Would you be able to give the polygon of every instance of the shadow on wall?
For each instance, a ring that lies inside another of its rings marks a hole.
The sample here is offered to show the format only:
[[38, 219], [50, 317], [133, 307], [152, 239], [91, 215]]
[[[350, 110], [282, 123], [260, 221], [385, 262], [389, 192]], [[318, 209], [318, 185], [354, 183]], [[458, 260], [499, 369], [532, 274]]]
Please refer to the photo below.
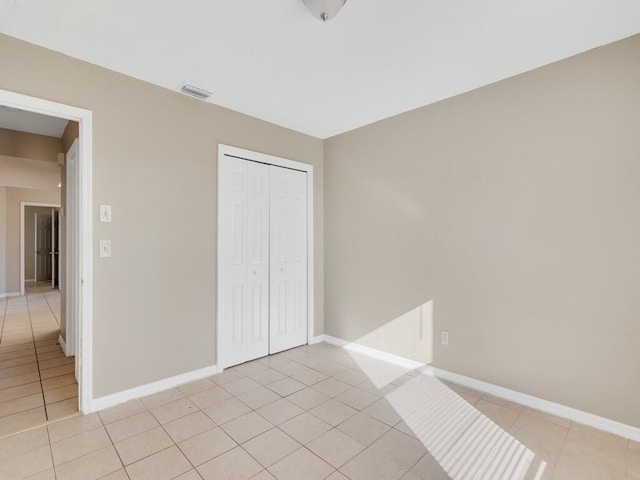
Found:
[[418, 369], [412, 370], [381, 362], [359, 353], [356, 345], [362, 345], [427, 364], [433, 361], [433, 301], [430, 300], [390, 321], [345, 347], [353, 361], [378, 391], [385, 392], [384, 399], [397, 415], [402, 429], [419, 440], [437, 463], [452, 479], [542, 479], [548, 464], [515, 438], [475, 408], [453, 390], [436, 378]]

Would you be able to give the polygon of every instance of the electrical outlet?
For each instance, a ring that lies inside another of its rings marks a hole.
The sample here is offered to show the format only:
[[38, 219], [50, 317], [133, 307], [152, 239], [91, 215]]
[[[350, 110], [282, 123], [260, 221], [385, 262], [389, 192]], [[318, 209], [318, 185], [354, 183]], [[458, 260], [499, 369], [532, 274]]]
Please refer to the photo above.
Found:
[[449, 332], [447, 331], [442, 330], [441, 333], [441, 344], [444, 345], [449, 345]]
[[111, 241], [109, 240], [100, 240], [99, 243], [99, 255], [102, 259], [103, 258], [111, 257]]

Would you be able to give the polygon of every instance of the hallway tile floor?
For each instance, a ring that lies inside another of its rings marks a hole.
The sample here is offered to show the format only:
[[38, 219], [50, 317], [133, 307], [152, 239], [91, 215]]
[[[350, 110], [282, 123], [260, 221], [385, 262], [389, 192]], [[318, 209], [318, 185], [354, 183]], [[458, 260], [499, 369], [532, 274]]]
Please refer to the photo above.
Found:
[[433, 377], [324, 344], [301, 347], [225, 370], [223, 373], [89, 415], [79, 415], [0, 440], [0, 478], [111, 480], [223, 480], [313, 480], [317, 479], [340, 480], [537, 479], [576, 480], [605, 479], [640, 480], [640, 444], [478, 392], [441, 381]]
[[0, 300], [0, 437], [77, 412], [77, 386], [74, 373], [74, 357], [65, 357], [58, 343], [60, 307], [60, 292], [40, 285], [28, 287], [26, 296], [9, 298]]

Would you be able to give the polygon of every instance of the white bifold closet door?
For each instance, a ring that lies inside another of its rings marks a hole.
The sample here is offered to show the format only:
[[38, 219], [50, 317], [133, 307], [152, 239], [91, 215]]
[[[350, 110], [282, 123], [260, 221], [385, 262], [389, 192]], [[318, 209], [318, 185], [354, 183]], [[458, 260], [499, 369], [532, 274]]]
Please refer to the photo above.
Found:
[[220, 359], [222, 368], [238, 364], [306, 343], [307, 333], [307, 302], [306, 173], [232, 157], [224, 156], [219, 159], [219, 283], [220, 318], [218, 322], [220, 339]]

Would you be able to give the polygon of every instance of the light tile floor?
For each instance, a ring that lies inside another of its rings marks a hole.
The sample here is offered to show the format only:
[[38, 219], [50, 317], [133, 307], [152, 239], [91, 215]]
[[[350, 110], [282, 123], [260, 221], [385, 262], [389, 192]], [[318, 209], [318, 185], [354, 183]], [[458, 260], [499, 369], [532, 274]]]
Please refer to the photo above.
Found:
[[26, 296], [9, 298], [0, 300], [0, 437], [43, 423], [49, 420], [61, 418], [77, 412], [77, 385], [74, 374], [74, 357], [65, 357], [58, 343], [60, 307], [60, 292], [44, 285], [28, 285]]
[[0, 478], [67, 479], [237, 480], [394, 479], [414, 480], [461, 479], [640, 479], [640, 444], [486, 395], [325, 344], [301, 347], [226, 370], [218, 375], [89, 415], [80, 415], [0, 440]]

